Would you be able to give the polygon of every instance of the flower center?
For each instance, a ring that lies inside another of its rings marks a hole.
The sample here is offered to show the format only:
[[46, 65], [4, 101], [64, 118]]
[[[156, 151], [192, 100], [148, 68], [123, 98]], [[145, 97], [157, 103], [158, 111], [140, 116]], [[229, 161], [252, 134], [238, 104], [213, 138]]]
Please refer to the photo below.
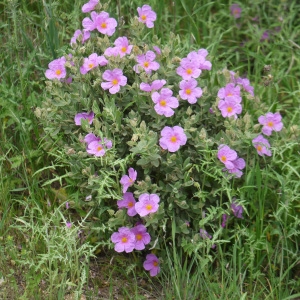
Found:
[[226, 162], [227, 159], [225, 155], [221, 156], [221, 158], [222, 162]]
[[63, 72], [60, 70], [56, 70], [55, 73], [57, 75], [59, 75]]
[[144, 64], [144, 67], [147, 67], [145, 68], [149, 67], [149, 62], [144, 62], [143, 66]]
[[235, 15], [239, 14], [239, 10], [238, 9], [234, 9], [233, 14], [234, 12], [234, 16]]
[[177, 141], [177, 137], [176, 136], [172, 136], [170, 139], [171, 142], [174, 143]]
[[233, 111], [232, 107], [228, 107], [227, 110], [228, 113], [231, 113]]
[[153, 266], [157, 267], [158, 266], [158, 262], [156, 261], [154, 261], [153, 264]]
[[101, 28], [106, 29], [107, 28], [107, 24], [106, 23], [102, 23], [101, 26]]
[[128, 208], [130, 208], [134, 206], [132, 201], [128, 202]]
[[190, 95], [191, 93], [191, 89], [186, 89], [186, 91], [185, 91], [187, 95]]
[[267, 126], [272, 127], [273, 127], [274, 123], [271, 121], [270, 120], [267, 124]]
[[122, 47], [121, 50], [121, 52], [125, 53], [127, 50], [127, 48], [126, 47]]
[[125, 243], [129, 240], [128, 239], [127, 237], [122, 237], [121, 241], [123, 242], [121, 243]]
[[100, 145], [97, 147], [97, 151], [101, 151], [103, 149]]
[[261, 145], [257, 145], [256, 149], [259, 151], [263, 150], [262, 149], [262, 146]]
[[142, 235], [141, 234], [137, 234], [136, 236], [136, 240], [140, 241], [141, 239], [142, 241]]
[[117, 79], [113, 79], [112, 82], [113, 85], [117, 85], [118, 84], [118, 80]]
[[186, 71], [187, 74], [190, 75], [192, 74], [192, 69], [188, 68]]
[[233, 96], [233, 95], [230, 91], [227, 95], [229, 98], [229, 96]]
[[161, 106], [165, 107], [166, 105], [166, 100], [161, 100], [160, 103]]
[[152, 205], [150, 204], [148, 204], [145, 206], [146, 210], [150, 211], [152, 209]]
[[147, 17], [145, 16], [147, 15], [142, 15], [141, 18], [144, 22], [145, 21]]
[[88, 65], [89, 70], [90, 69], [94, 67], [94, 65], [95, 64], [91, 63], [89, 64]]

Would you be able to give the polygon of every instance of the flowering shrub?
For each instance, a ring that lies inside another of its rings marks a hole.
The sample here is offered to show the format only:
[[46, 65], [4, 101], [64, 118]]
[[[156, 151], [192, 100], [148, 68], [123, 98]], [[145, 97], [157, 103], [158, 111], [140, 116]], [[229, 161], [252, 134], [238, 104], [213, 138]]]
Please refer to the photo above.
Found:
[[[269, 113], [254, 92], [249, 80], [225, 69], [218, 70], [218, 62], [215, 58], [211, 63], [207, 49], [199, 49], [187, 53], [175, 35], [163, 45], [157, 37], [145, 34], [155, 25], [156, 14], [149, 5], [143, 5], [137, 12], [126, 30], [119, 26], [118, 33], [122, 35], [116, 38], [117, 21], [113, 18], [114, 12], [107, 13], [108, 6], [91, 0], [82, 7], [83, 12], [91, 12], [91, 17], [84, 18], [82, 22], [83, 30], [76, 31], [71, 42], [70, 54], [51, 62], [46, 73], [47, 98], [42, 107], [35, 110], [44, 127], [50, 146], [54, 139], [58, 147], [60, 164], [67, 168], [66, 182], [69, 187], [78, 189], [69, 205], [83, 214], [93, 208], [94, 222], [90, 228], [100, 226], [104, 233], [101, 237], [102, 244], [113, 248], [118, 252], [127, 252], [155, 249], [163, 255], [164, 241], [169, 239], [174, 222], [177, 244], [189, 254], [208, 245], [210, 249], [216, 249], [217, 244], [222, 242], [222, 229], [234, 225], [229, 217], [230, 210], [240, 220], [247, 199], [240, 198], [239, 189], [244, 183], [244, 172], [255, 166], [261, 155], [271, 156], [271, 144], [261, 135], [259, 123], [263, 125], [262, 133], [269, 136], [273, 131], [280, 131], [282, 126], [280, 113]], [[154, 277], [160, 270], [160, 260], [153, 254], [148, 254], [143, 267]], [[244, 107], [253, 106], [258, 115], [251, 116]], [[60, 80], [66, 77], [73, 79], [69, 84]]]

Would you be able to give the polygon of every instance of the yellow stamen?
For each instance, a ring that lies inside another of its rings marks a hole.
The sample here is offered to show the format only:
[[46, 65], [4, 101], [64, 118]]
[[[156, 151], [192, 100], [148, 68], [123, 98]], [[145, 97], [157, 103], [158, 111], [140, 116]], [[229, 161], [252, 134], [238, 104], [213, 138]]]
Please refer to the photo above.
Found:
[[158, 266], [158, 262], [156, 261], [154, 261], [153, 264], [153, 266], [157, 267]]
[[187, 74], [190, 75], [192, 74], [192, 69], [188, 68], [186, 71]]
[[233, 107], [228, 107], [227, 110], [228, 113], [231, 113], [233, 109], [231, 108]]
[[144, 62], [144, 67], [147, 67], [145, 68], [149, 67], [149, 62]]
[[146, 206], [146, 210], [150, 211], [152, 209], [152, 205], [151, 204], [147, 204]]
[[233, 94], [232, 93], [228, 93], [227, 96], [233, 96]]
[[129, 208], [133, 207], [133, 205], [134, 207], [133, 202], [129, 202], [128, 205]]
[[118, 80], [117, 79], [113, 79], [112, 82], [113, 85], [117, 85], [118, 84]]
[[171, 142], [174, 143], [177, 141], [177, 137], [176, 136], [172, 136], [170, 139]]
[[257, 145], [256, 149], [259, 151], [263, 150], [262, 149], [262, 146], [261, 145]]
[[136, 240], [142, 240], [142, 235], [141, 234], [137, 234], [136, 236]]
[[191, 89], [186, 89], [186, 91], [185, 91], [187, 95], [190, 95], [191, 93]]
[[56, 70], [55, 73], [56, 75], [60, 75], [62, 73], [61, 70]]
[[128, 240], [128, 238], [126, 237], [124, 237], [121, 239], [122, 243], [126, 243]]
[[121, 50], [121, 52], [125, 53], [127, 50], [127, 48], [126, 47], [122, 47]]
[[101, 28], [106, 29], [107, 28], [107, 24], [106, 23], [102, 23], [101, 26]]
[[274, 123], [271, 121], [270, 120], [267, 124], [267, 126], [272, 127], [273, 127]]
[[91, 63], [89, 64], [88, 65], [89, 69], [93, 68], [95, 66], [93, 65], [95, 64]]
[[141, 18], [144, 22], [145, 21], [147, 17], [144, 15], [142, 15]]
[[227, 159], [225, 155], [223, 155], [222, 157], [221, 155], [221, 160], [224, 162], [226, 162]]
[[166, 105], [166, 101], [165, 100], [161, 100], [160, 103], [161, 106], [165, 107]]
[[103, 149], [100, 145], [97, 147], [97, 151], [101, 151]]

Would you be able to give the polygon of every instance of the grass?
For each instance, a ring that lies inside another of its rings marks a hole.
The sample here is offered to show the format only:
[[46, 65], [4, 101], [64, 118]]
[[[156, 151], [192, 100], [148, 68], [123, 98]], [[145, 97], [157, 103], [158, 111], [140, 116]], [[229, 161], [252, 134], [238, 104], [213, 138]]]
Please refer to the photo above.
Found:
[[[156, 10], [158, 17], [153, 32], [162, 40], [170, 38], [170, 31], [180, 35], [183, 57], [193, 48], [207, 48], [212, 61], [248, 77], [267, 110], [281, 110], [285, 124], [282, 143], [278, 138], [271, 164], [261, 170], [258, 166], [247, 171], [245, 186], [240, 191], [240, 200], [249, 202], [243, 223], [235, 223], [236, 232], [233, 236], [229, 230], [225, 240], [217, 244], [217, 250], [212, 252], [209, 246], [185, 256], [174, 243], [174, 238], [166, 241], [166, 259], [162, 263], [162, 275], [155, 279], [147, 277], [135, 257], [114, 254], [87, 233], [92, 230], [101, 235], [101, 227], [90, 229], [88, 220], [83, 220], [78, 212], [65, 210], [65, 203], [69, 196], [64, 188], [65, 176], [57, 159], [51, 154], [57, 145], [49, 144], [34, 114], [34, 109], [44, 101], [44, 73], [49, 62], [63, 54], [74, 31], [80, 27], [82, 16], [80, 9], [84, 1], [21, 1], [0, 1], [1, 25], [0, 86], [0, 299], [79, 299], [83, 294], [88, 299], [113, 299], [117, 297], [127, 299], [300, 299], [299, 224], [300, 166], [299, 159], [300, 69], [299, 65], [300, 43], [299, 4], [295, 1], [253, 1], [243, 5], [243, 18], [234, 20], [229, 13], [230, 1], [189, 1], [185, 0], [165, 1], [152, 0], [147, 2]], [[136, 7], [141, 5], [138, 0], [110, 1], [116, 5], [115, 16], [119, 21], [129, 15], [136, 14]], [[264, 30], [273, 31], [269, 41], [259, 41]], [[65, 225], [69, 218], [75, 220], [70, 231]], [[281, 27], [280, 32], [274, 32], [277, 26]], [[254, 16], [258, 18], [259, 22], [253, 21]]]

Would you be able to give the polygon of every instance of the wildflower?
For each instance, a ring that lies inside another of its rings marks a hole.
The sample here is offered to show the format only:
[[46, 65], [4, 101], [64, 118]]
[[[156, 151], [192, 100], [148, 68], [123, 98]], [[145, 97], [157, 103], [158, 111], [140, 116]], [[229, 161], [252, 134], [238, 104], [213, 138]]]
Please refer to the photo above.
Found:
[[155, 213], [158, 209], [159, 205], [158, 204], [160, 200], [159, 196], [156, 194], [150, 194], [144, 193], [139, 196], [139, 200], [135, 205], [135, 209], [138, 214], [142, 217], [143, 217], [151, 213]]
[[235, 217], [240, 218], [242, 219], [243, 207], [241, 205], [237, 205], [234, 201], [231, 205], [231, 208]]
[[236, 83], [240, 85], [242, 85], [243, 89], [253, 96], [254, 96], [254, 87], [250, 85], [250, 83], [249, 79], [245, 78], [239, 78], [241, 77], [237, 78]]
[[200, 76], [201, 72], [201, 71], [198, 66], [197, 68], [197, 63], [191, 61], [187, 58], [183, 58], [181, 61], [180, 65], [181, 66], [176, 69], [176, 73], [181, 76], [184, 80], [188, 80], [192, 78], [197, 78]]
[[123, 77], [123, 73], [121, 69], [116, 69], [112, 70], [107, 70], [103, 73], [102, 78], [109, 82], [103, 82], [101, 83], [101, 87], [105, 90], [109, 89], [109, 92], [112, 94], [119, 92], [120, 88], [120, 86], [125, 86], [127, 82], [127, 79], [124, 75]]
[[156, 92], [153, 93], [151, 97], [153, 101], [155, 104], [154, 108], [156, 112], [160, 115], [163, 115], [167, 117], [173, 116], [174, 112], [171, 108], [176, 108], [180, 105], [177, 99], [178, 98], [172, 97], [173, 92], [169, 89], [167, 88], [163, 88], [160, 93]]
[[236, 151], [232, 150], [229, 146], [223, 144], [219, 146], [218, 154], [217, 155], [219, 160], [223, 163], [227, 169], [232, 169], [236, 166], [232, 163], [238, 158]]
[[236, 18], [240, 18], [242, 9], [241, 8], [238, 4], [232, 4], [230, 8], [231, 14], [234, 18], [238, 19]]
[[85, 13], [89, 12], [93, 10], [94, 10], [94, 9], [99, 2], [99, 0], [90, 0], [90, 1], [82, 6], [82, 12]]
[[162, 88], [166, 83], [166, 81], [164, 80], [155, 80], [150, 84], [149, 84], [142, 82], [140, 85], [140, 89], [143, 91], [150, 92], [154, 90], [158, 90]]
[[146, 257], [146, 261], [143, 264], [144, 269], [148, 271], [150, 271], [150, 276], [156, 276], [160, 271], [160, 264], [159, 259], [155, 256], [157, 255], [152, 254], [148, 254]]
[[179, 86], [181, 90], [179, 92], [181, 99], [186, 100], [191, 104], [193, 104], [197, 102], [197, 98], [201, 97], [202, 95], [202, 89], [199, 87], [197, 87], [197, 82], [195, 79], [191, 78], [190, 80], [186, 81], [184, 80], [180, 82]]
[[270, 34], [268, 30], [264, 31], [262, 35], [260, 40], [261, 42], [266, 40], [267, 42], [270, 38]]
[[227, 169], [228, 172], [235, 175], [236, 178], [240, 178], [243, 174], [244, 173], [240, 170], [244, 169], [246, 164], [245, 165], [245, 160], [242, 158], [237, 158], [236, 160], [232, 161], [232, 162], [234, 166], [233, 168], [229, 169]]
[[224, 229], [226, 226], [226, 224], [230, 216], [226, 214], [222, 214], [222, 221], [221, 225]]
[[120, 182], [123, 186], [123, 193], [125, 193], [129, 187], [133, 185], [137, 177], [137, 171], [132, 168], [129, 168], [128, 172], [129, 176], [127, 175], [123, 175], [120, 181]]
[[114, 43], [116, 47], [115, 47], [117, 50], [120, 57], [124, 57], [126, 54], [130, 54], [131, 51], [133, 47], [133, 45], [129, 45], [129, 41], [128, 41], [127, 37], [120, 37], [116, 39]]
[[[200, 237], [203, 239], [212, 239], [212, 236], [208, 234], [208, 232], [206, 230], [202, 229], [200, 229]], [[216, 246], [214, 243], [211, 248], [214, 249]]]
[[109, 47], [104, 51], [104, 55], [109, 57], [113, 56], [115, 57], [119, 55], [119, 52], [117, 47]]
[[253, 147], [254, 146], [257, 150], [257, 151], [260, 156], [264, 156], [265, 155], [270, 156], [272, 155], [270, 149], [269, 151], [270, 145], [267, 139], [266, 139], [261, 135], [260, 135], [258, 136], [252, 140]]
[[87, 17], [83, 19], [82, 24], [85, 30], [92, 31], [96, 28], [100, 33], [105, 34], [109, 36], [113, 35], [115, 31], [115, 27], [117, 26], [117, 22], [114, 18], [110, 18], [108, 13], [106, 12], [102, 12], [99, 14], [93, 11], [91, 14], [91, 19]]
[[82, 44], [90, 38], [90, 32], [86, 30], [80, 31], [82, 30], [76, 30], [72, 38], [71, 39], [70, 44], [73, 45], [71, 44], [76, 44], [77, 39], [80, 35], [82, 40], [82, 42], [81, 40]]
[[157, 57], [153, 51], [147, 51], [146, 54], [142, 55], [138, 55], [136, 59], [138, 63], [138, 64], [133, 67], [133, 68], [136, 73], [140, 73], [139, 67], [140, 69], [140, 67], [144, 69], [144, 70], [147, 74], [151, 74], [152, 69], [154, 71], [159, 70], [160, 64], [153, 60]]
[[143, 5], [142, 8], [138, 7], [137, 9], [139, 17], [138, 20], [143, 23], [149, 28], [153, 28], [154, 27], [154, 23], [153, 23], [156, 19], [156, 14], [149, 5]]
[[161, 49], [157, 46], [153, 46], [154, 51], [159, 55], [161, 55]]
[[98, 56], [95, 52], [88, 57], [89, 58], [84, 58], [84, 62], [82, 66], [80, 68], [80, 73], [84, 75], [85, 74], [91, 70], [99, 66], [105, 66], [108, 62], [104, 56]]
[[96, 156], [97, 157], [101, 157], [105, 155], [105, 150], [101, 142], [102, 141], [93, 141], [89, 143], [87, 147], [87, 152]]
[[83, 119], [88, 120], [89, 124], [92, 124], [94, 117], [94, 112], [92, 111], [89, 113], [84, 113], [86, 112], [79, 113], [75, 115], [74, 120], [76, 125], [81, 125], [81, 120]]
[[234, 116], [235, 120], [237, 118], [237, 114], [240, 114], [242, 111], [242, 107], [240, 103], [236, 102], [235, 98], [228, 99], [224, 100], [220, 100], [218, 103], [218, 107], [221, 112], [221, 113], [224, 118]]
[[116, 244], [115, 245], [114, 250], [117, 252], [121, 252], [125, 251], [127, 253], [132, 252], [135, 246], [135, 237], [134, 233], [132, 233], [130, 229], [126, 227], [122, 227], [118, 229], [118, 232], [114, 232], [111, 237], [111, 241]]
[[176, 152], [180, 147], [181, 146], [186, 144], [187, 138], [184, 132], [183, 128], [179, 127], [181, 126], [177, 126], [171, 127], [165, 126], [161, 132], [161, 136], [162, 136], [159, 141], [160, 146], [164, 149], [166, 149], [171, 152]]
[[136, 202], [133, 196], [133, 193], [127, 192], [125, 192], [122, 200], [118, 200], [117, 202], [118, 208], [127, 208], [127, 214], [132, 217], [133, 215], [134, 217], [137, 213], [135, 209], [135, 204]]
[[195, 51], [190, 52], [187, 56], [187, 59], [194, 64], [195, 64], [195, 66], [201, 70], [211, 70], [212, 65], [211, 62], [205, 59], [208, 54], [208, 51], [205, 49], [199, 49], [197, 52]]
[[66, 204], [66, 209], [69, 209], [69, 202], [66, 202], [65, 206]]
[[144, 225], [140, 224], [131, 229], [131, 232], [134, 233], [135, 237], [135, 249], [137, 250], [141, 250], [145, 249], [145, 245], [149, 244], [151, 240], [150, 234], [148, 233], [146, 228]]
[[234, 102], [240, 103], [242, 99], [241, 100], [240, 91], [240, 87], [238, 86], [236, 86], [232, 83], [230, 83], [225, 86], [218, 91], [218, 98], [226, 100], [234, 99], [236, 101]]
[[69, 228], [73, 227], [72, 226], [72, 223], [67, 221], [66, 223], [66, 227]]
[[51, 80], [56, 78], [57, 79], [61, 79], [66, 77], [66, 72], [65, 65], [66, 61], [65, 57], [61, 57], [61, 58], [56, 59], [49, 63], [48, 66], [48, 68], [50, 69], [46, 70], [45, 74], [46, 78]]
[[88, 144], [94, 141], [101, 141], [101, 138], [97, 137], [92, 133], [90, 133], [86, 135], [84, 139], [84, 143], [85, 142]]
[[263, 125], [262, 131], [265, 135], [270, 136], [273, 130], [277, 132], [281, 131], [283, 127], [283, 123], [281, 121], [282, 118], [279, 112], [277, 112], [274, 114], [270, 112], [269, 112], [265, 115], [263, 115], [258, 118], [259, 123], [262, 125]]

